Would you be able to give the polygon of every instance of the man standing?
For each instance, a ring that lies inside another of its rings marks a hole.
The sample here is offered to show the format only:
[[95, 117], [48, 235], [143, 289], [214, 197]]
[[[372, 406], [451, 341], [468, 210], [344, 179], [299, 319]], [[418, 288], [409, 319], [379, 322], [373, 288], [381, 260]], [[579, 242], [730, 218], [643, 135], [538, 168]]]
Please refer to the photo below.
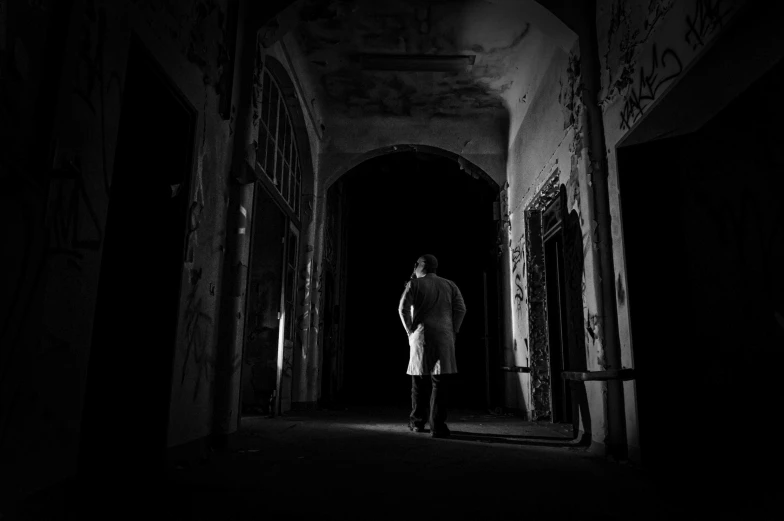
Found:
[[[455, 283], [435, 275], [439, 263], [434, 255], [423, 255], [417, 260], [412, 280], [407, 283], [399, 305], [399, 314], [409, 337], [410, 357], [407, 374], [412, 375], [412, 409], [408, 428], [416, 432], [423, 432], [425, 422], [429, 420], [432, 437], [439, 438], [448, 437], [450, 432], [445, 422], [447, 414], [447, 380], [450, 374], [457, 373], [455, 357], [455, 337], [461, 326], [466, 310], [462, 296]], [[430, 390], [428, 408], [427, 397], [428, 386]]]

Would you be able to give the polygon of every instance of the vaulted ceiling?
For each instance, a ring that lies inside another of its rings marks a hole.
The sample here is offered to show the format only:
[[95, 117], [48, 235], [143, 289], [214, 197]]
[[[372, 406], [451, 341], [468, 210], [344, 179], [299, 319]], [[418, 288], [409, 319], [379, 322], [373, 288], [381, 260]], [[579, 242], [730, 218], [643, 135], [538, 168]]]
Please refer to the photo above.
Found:
[[294, 34], [310, 68], [310, 75], [319, 86], [328, 110], [336, 115], [351, 118], [380, 116], [423, 118], [503, 114], [515, 103], [527, 98], [531, 78], [526, 76], [526, 64], [536, 60], [535, 54], [541, 54], [541, 35], [556, 28], [569, 37], [550, 13], [535, 2], [528, 0], [306, 0], [297, 3], [297, 19]]
[[538, 88], [556, 53], [567, 54], [575, 47], [576, 35], [555, 15], [565, 0], [295, 0], [273, 20], [260, 28], [259, 39], [262, 48], [288, 63], [297, 79], [300, 98], [319, 139], [319, 168], [337, 175], [368, 153], [404, 144], [431, 146], [471, 161], [501, 185], [505, 177], [508, 150], [536, 96]]

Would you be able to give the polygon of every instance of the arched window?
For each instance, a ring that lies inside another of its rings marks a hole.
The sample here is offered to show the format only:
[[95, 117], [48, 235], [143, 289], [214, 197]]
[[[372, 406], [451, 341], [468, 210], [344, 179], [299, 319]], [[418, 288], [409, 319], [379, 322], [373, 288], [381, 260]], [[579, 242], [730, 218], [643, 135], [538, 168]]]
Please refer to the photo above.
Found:
[[261, 120], [259, 125], [257, 157], [257, 166], [270, 181], [297, 217], [299, 215], [299, 206], [301, 183], [301, 169], [294, 128], [287, 104], [279, 85], [266, 67], [262, 70], [261, 111]]

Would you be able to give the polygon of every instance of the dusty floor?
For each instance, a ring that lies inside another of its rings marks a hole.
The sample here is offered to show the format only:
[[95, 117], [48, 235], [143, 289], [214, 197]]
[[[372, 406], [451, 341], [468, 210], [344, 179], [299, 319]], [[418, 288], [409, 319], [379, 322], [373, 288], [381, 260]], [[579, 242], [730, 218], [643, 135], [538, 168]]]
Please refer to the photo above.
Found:
[[[689, 490], [675, 490], [652, 482], [642, 470], [591, 454], [571, 441], [570, 427], [526, 422], [512, 416], [495, 416], [478, 412], [452, 411], [448, 422], [453, 433], [452, 439], [431, 439], [428, 433], [411, 433], [407, 426], [407, 410], [386, 408], [353, 408], [341, 411], [317, 411], [274, 418], [256, 417], [244, 418], [242, 431], [231, 438], [228, 450], [211, 453], [204, 459], [173, 459], [160, 483], [146, 477], [127, 477], [118, 485], [109, 480], [93, 490], [72, 483], [32, 498], [18, 514], [4, 519], [81, 519], [98, 514], [104, 519], [204, 519], [217, 520], [285, 518], [352, 519], [430, 518], [457, 519], [549, 519], [611, 520], [642, 519], [771, 519], [760, 506], [724, 507], [710, 491], [701, 492], [696, 484]], [[115, 456], [121, 467], [121, 453]]]

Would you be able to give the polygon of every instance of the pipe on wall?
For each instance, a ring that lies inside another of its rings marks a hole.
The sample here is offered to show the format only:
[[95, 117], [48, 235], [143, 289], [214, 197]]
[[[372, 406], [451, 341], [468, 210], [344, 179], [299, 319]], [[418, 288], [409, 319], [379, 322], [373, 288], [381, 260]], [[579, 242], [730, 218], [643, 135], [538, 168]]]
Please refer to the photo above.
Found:
[[[596, 0], [586, 0], [578, 3], [580, 7], [577, 18], [579, 25], [580, 66], [582, 79], [581, 99], [584, 106], [582, 126], [587, 145], [589, 162], [587, 170], [592, 188], [594, 219], [596, 223], [596, 231], [593, 240], [599, 266], [600, 280], [599, 294], [605, 370], [621, 370], [621, 351], [618, 327], [615, 280], [613, 260], [607, 160], [602, 111], [597, 103], [601, 87], [601, 74], [596, 26], [597, 12]], [[623, 384], [620, 379], [606, 380], [607, 392], [606, 404], [607, 436], [605, 443], [607, 453], [618, 458], [626, 458], [626, 429]]]
[[240, 370], [235, 360], [241, 360], [243, 343], [245, 290], [247, 279], [247, 264], [249, 259], [251, 211], [255, 178], [246, 158], [246, 143], [250, 141], [253, 81], [258, 15], [255, 2], [241, 1], [237, 9], [239, 19], [236, 38], [235, 78], [232, 98], [236, 100], [236, 117], [232, 166], [228, 182], [228, 202], [226, 210], [226, 226], [222, 278], [220, 286], [220, 306], [216, 352], [213, 401], [212, 432], [212, 443], [217, 448], [224, 448], [227, 444], [227, 436], [238, 428], [240, 400]]

